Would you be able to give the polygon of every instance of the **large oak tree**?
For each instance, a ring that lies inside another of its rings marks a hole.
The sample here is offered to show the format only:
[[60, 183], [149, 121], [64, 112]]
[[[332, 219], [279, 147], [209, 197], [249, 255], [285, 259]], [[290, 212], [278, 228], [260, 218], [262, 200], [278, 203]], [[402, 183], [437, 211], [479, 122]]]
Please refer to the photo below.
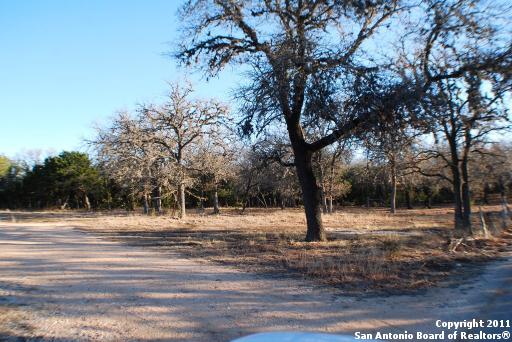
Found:
[[[294, 155], [294, 162], [302, 191], [307, 223], [306, 241], [326, 240], [321, 218], [321, 190], [316, 178], [313, 166], [313, 154], [334, 143], [372, 115], [370, 110], [358, 116], [343, 110], [344, 92], [377, 67], [383, 60], [368, 58], [369, 40], [379, 36], [381, 28], [386, 27], [395, 16], [406, 9], [400, 0], [366, 1], [307, 0], [283, 1], [275, 0], [255, 1], [233, 0], [189, 0], [181, 10], [181, 18], [184, 23], [184, 38], [176, 57], [187, 63], [196, 63], [213, 76], [228, 64], [243, 64], [249, 67], [250, 80], [239, 94], [244, 99], [242, 127], [247, 134], [279, 123], [286, 127]], [[317, 121], [324, 121], [329, 129], [325, 135], [318, 137], [309, 135], [308, 128]]]

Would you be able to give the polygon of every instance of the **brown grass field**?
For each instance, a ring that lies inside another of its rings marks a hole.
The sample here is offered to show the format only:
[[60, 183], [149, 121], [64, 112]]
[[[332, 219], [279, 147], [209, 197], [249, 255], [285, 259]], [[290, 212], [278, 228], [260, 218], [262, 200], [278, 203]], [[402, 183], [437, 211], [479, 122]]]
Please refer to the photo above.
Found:
[[2, 212], [0, 218], [18, 221], [50, 221], [73, 226], [132, 245], [172, 249], [192, 258], [233, 266], [247, 271], [299, 277], [313, 280], [319, 284], [338, 288], [349, 293], [400, 292], [422, 289], [436, 285], [441, 281], [459, 279], [475, 264], [497, 258], [511, 244], [512, 236], [508, 229], [502, 230], [502, 218], [499, 213], [500, 206], [488, 206], [483, 208], [491, 236], [486, 239], [480, 234], [481, 226], [478, 212], [474, 214], [474, 228], [478, 236], [461, 241], [453, 237], [453, 209], [447, 208], [400, 210], [393, 216], [387, 209], [343, 208], [332, 214], [323, 216], [328, 235], [328, 242], [308, 243], [302, 241], [305, 235], [305, 218], [302, 209], [249, 209], [243, 214], [237, 209], [223, 209], [220, 215], [190, 211], [187, 218], [180, 220], [170, 215], [146, 216], [123, 212], [100, 212], [92, 213], [73, 211], [22, 212]]

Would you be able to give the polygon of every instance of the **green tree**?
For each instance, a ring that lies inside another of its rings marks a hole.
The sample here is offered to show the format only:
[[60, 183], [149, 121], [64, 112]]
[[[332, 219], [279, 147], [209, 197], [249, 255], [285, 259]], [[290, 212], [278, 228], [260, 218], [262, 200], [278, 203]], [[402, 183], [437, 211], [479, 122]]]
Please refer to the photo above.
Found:
[[7, 157], [0, 155], [0, 178], [4, 178], [6, 177], [11, 166], [11, 162]]
[[[71, 207], [91, 209], [90, 195], [100, 194], [103, 182], [98, 171], [92, 164], [87, 154], [75, 151], [71, 152], [65, 151], [56, 156], [46, 158], [42, 165], [36, 165], [27, 173], [23, 183], [25, 201], [30, 206], [43, 207], [57, 205], [62, 208]], [[70, 205], [71, 199], [75, 201]]]
[[59, 156], [47, 158], [44, 165], [52, 172], [48, 175], [55, 181], [55, 186], [59, 193], [65, 199], [62, 205], [65, 208], [70, 198], [74, 198], [76, 202], [76, 207], [83, 207], [87, 209], [91, 209], [91, 205], [89, 196], [101, 183], [100, 177], [98, 171], [92, 164], [87, 154], [78, 152], [68, 152], [64, 151]]
[[11, 161], [11, 160], [4, 156], [0, 156], [0, 207], [13, 208], [21, 206], [22, 202], [22, 181], [26, 171], [19, 163]]

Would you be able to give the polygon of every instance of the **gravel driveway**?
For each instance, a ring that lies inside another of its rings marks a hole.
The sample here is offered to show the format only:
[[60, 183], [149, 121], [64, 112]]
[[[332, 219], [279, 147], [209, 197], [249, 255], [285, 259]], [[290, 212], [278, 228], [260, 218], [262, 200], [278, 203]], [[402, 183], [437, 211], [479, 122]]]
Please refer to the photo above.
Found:
[[[62, 225], [51, 223], [6, 223], [0, 223], [0, 306], [4, 308], [3, 324], [12, 324], [19, 337], [30, 337], [37, 340], [71, 341], [225, 341], [254, 332], [282, 330], [315, 331], [352, 334], [356, 331], [367, 332], [435, 331], [434, 321], [438, 319], [451, 320], [474, 318], [512, 318], [512, 264], [511, 259], [489, 265], [479, 279], [467, 282], [462, 286], [432, 289], [423, 294], [380, 297], [345, 297], [338, 291], [315, 287], [310, 283], [289, 278], [260, 276], [196, 260], [186, 259], [170, 252], [125, 245]], [[9, 323], [9, 314], [15, 322]]]

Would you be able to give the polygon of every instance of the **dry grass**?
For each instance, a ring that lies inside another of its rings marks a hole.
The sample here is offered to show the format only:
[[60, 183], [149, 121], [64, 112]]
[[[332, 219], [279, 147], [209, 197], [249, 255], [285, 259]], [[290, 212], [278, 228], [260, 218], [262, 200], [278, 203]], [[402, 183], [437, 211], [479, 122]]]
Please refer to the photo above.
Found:
[[[181, 220], [168, 216], [148, 217], [123, 213], [79, 213], [75, 212], [27, 213], [9, 213], [16, 220], [52, 220], [78, 226], [130, 244], [172, 249], [192, 257], [235, 266], [251, 271], [302, 276], [322, 284], [342, 288], [346, 291], [405, 291], [432, 286], [452, 274], [463, 272], [465, 268], [457, 266], [496, 258], [508, 245], [511, 237], [506, 234], [486, 240], [479, 238], [466, 240], [458, 246], [455, 252], [451, 251], [453, 212], [450, 208], [439, 208], [427, 210], [401, 210], [395, 215], [390, 214], [384, 209], [347, 208], [331, 215], [324, 215], [324, 223], [327, 228], [329, 241], [316, 243], [304, 243], [305, 219], [301, 209], [275, 210], [252, 209], [241, 215], [237, 209], [225, 209], [221, 215], [192, 213], [185, 219]], [[497, 211], [499, 207], [485, 207], [486, 212]], [[479, 226], [478, 215], [475, 215], [475, 226]]]
[[[187, 219], [179, 220], [171, 215], [153, 216], [144, 216], [119, 210], [115, 212], [56, 211], [0, 212], [0, 219], [29, 221], [56, 222], [63, 220], [69, 221], [75, 219], [82, 221], [100, 219], [108, 225], [110, 220], [115, 225], [121, 224], [136, 225], [142, 224], [147, 229], [160, 229], [164, 227], [212, 228], [235, 229], [243, 227], [260, 230], [271, 231], [276, 228], [282, 231], [303, 231], [306, 223], [303, 210], [298, 208], [282, 210], [278, 209], [248, 209], [243, 215], [239, 209], [230, 208], [222, 210], [221, 215], [211, 215], [211, 209], [202, 214], [190, 209]], [[451, 209], [444, 208], [427, 210], [417, 210], [399, 211], [394, 215], [389, 214], [388, 209], [365, 209], [349, 207], [330, 215], [324, 215], [323, 220], [326, 227], [364, 230], [417, 228], [430, 228], [434, 226], [448, 227], [450, 219], [446, 216], [451, 214]]]

